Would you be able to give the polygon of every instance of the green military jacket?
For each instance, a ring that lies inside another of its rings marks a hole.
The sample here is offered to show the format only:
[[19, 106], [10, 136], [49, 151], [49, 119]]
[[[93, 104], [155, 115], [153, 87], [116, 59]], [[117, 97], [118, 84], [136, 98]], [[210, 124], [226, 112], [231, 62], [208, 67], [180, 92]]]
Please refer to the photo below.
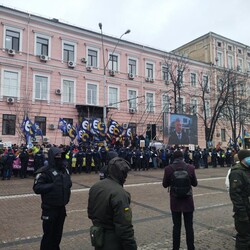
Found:
[[232, 167], [231, 172], [229, 176], [229, 185], [230, 183], [229, 191], [230, 197], [233, 204], [233, 210], [236, 216], [240, 219], [245, 220], [250, 218], [250, 168], [246, 167], [240, 163], [239, 163]]

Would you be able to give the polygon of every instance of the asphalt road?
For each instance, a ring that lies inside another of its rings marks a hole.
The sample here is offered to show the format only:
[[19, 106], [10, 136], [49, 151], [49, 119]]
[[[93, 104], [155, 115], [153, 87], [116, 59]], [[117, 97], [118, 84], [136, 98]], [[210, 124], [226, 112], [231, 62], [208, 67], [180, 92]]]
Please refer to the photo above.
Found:
[[[132, 199], [133, 222], [138, 245], [140, 250], [152, 250], [171, 249], [172, 243], [172, 224], [169, 206], [169, 193], [162, 187], [163, 169], [155, 170], [130, 172], [126, 182], [125, 189], [131, 193]], [[198, 187], [194, 188], [194, 197], [196, 210], [194, 216], [195, 245], [197, 250], [233, 250], [235, 243], [231, 236], [235, 234], [232, 215], [232, 205], [225, 187], [225, 177], [229, 168], [211, 168], [196, 170], [198, 181]], [[34, 194], [32, 190], [33, 180], [33, 176], [26, 179], [13, 178], [10, 180], [0, 181], [0, 249], [11, 250], [34, 250], [39, 248], [42, 232], [41, 221], [40, 196]], [[91, 246], [89, 235], [89, 228], [91, 223], [87, 216], [87, 203], [89, 187], [99, 179], [98, 174], [92, 173], [90, 174], [72, 175], [73, 186], [71, 200], [67, 207], [67, 216], [64, 227], [64, 232], [61, 244], [61, 250], [94, 250]], [[181, 249], [186, 249], [184, 225], [182, 231]]]

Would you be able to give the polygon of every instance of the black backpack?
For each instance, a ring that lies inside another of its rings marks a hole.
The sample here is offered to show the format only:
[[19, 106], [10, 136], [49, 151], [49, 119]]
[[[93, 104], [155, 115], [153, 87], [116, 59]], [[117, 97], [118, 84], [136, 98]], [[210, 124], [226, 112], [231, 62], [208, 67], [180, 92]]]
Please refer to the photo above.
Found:
[[191, 182], [188, 171], [188, 168], [186, 164], [183, 168], [177, 168], [173, 165], [170, 165], [170, 166], [174, 171], [172, 177], [172, 182], [171, 186], [172, 194], [177, 198], [185, 198], [192, 195]]

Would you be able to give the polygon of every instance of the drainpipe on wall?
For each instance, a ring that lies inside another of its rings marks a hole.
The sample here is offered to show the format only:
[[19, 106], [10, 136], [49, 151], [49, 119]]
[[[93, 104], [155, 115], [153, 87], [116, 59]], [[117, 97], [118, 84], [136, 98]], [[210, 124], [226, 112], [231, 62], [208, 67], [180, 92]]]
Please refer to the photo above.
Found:
[[30, 13], [29, 13], [27, 25], [27, 51], [26, 68], [26, 77], [25, 94], [25, 98], [27, 102], [27, 107], [25, 107], [25, 115], [29, 114], [28, 113], [28, 103], [29, 99], [28, 94], [29, 76], [29, 60], [30, 56], [29, 52], [30, 44], [29, 38], [30, 40], [30, 17], [31, 17]]

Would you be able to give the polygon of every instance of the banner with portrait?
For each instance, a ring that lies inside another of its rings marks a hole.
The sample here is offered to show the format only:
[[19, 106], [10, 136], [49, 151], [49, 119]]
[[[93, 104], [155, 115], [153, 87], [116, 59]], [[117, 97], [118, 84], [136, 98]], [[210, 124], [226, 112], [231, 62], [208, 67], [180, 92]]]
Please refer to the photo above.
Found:
[[197, 126], [197, 117], [196, 115], [174, 114], [169, 113], [165, 113], [164, 116], [164, 137], [167, 138], [167, 143], [170, 145], [186, 145], [193, 144], [197, 145], [198, 141]]

